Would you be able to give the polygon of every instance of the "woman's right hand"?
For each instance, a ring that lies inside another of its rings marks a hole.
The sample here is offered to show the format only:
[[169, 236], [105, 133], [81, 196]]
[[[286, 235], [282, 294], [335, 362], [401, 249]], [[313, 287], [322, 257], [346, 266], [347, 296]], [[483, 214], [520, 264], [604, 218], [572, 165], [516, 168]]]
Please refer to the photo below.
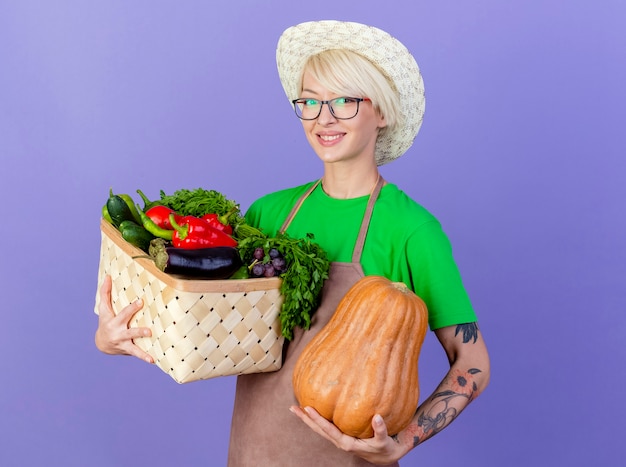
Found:
[[151, 331], [148, 327], [129, 328], [128, 324], [132, 318], [143, 306], [142, 300], [140, 299], [123, 308], [116, 316], [113, 310], [111, 302], [111, 296], [112, 282], [111, 277], [107, 274], [99, 291], [100, 295], [100, 301], [98, 309], [99, 315], [98, 327], [95, 334], [95, 343], [97, 348], [104, 353], [114, 355], [130, 355], [141, 359], [149, 363], [154, 363], [153, 358], [147, 353], [134, 344], [133, 339], [143, 337], [151, 337]]

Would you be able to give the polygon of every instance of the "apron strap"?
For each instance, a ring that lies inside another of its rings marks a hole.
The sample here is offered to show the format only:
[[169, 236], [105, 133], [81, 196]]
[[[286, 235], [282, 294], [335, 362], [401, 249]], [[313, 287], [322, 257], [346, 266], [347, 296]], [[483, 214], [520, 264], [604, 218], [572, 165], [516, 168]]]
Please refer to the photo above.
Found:
[[[352, 262], [359, 264], [373, 211], [375, 203], [385, 182], [382, 176], [379, 174], [378, 180], [371, 193], [368, 202], [364, 216], [353, 252]], [[293, 219], [305, 200], [321, 182], [320, 178], [301, 196], [288, 215], [280, 230], [280, 233], [285, 233]]]
[[298, 211], [306, 198], [308, 197], [319, 184], [322, 181], [319, 179], [300, 197], [298, 201], [293, 207], [282, 226], [280, 230], [280, 234], [284, 234]]
[[383, 186], [385, 181], [381, 175], [379, 175], [377, 183], [370, 195], [364, 216], [353, 252], [352, 263], [360, 263], [362, 253], [366, 237], [373, 211], [375, 203]]

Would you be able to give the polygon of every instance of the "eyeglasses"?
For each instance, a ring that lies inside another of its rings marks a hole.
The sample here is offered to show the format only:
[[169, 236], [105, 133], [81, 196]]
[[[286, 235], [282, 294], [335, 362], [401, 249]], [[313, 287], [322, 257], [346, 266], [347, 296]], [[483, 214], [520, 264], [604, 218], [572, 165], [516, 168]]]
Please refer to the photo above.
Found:
[[315, 120], [320, 116], [323, 105], [327, 104], [331, 113], [336, 119], [345, 120], [353, 118], [357, 115], [359, 108], [359, 103], [363, 101], [372, 101], [368, 98], [339, 97], [329, 100], [320, 100], [309, 98], [304, 98], [296, 99], [292, 101], [296, 115], [303, 120]]

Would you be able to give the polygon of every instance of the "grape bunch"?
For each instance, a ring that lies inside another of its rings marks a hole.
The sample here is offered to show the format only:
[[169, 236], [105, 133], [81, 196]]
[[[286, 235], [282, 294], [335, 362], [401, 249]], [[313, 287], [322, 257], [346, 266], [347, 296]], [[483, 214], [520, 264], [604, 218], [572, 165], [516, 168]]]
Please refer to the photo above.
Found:
[[250, 271], [252, 277], [271, 277], [278, 276], [288, 268], [284, 257], [276, 248], [272, 248], [266, 253], [263, 247], [259, 247], [254, 250], [253, 256], [253, 260]]

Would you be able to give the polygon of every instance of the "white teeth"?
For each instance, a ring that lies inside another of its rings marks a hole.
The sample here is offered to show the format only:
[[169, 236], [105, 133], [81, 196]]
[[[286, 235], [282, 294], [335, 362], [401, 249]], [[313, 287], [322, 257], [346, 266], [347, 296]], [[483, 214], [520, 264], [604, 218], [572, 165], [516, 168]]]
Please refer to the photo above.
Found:
[[320, 138], [324, 141], [332, 141], [337, 139], [340, 138], [341, 135], [334, 135], [330, 136], [326, 135], [320, 135]]

